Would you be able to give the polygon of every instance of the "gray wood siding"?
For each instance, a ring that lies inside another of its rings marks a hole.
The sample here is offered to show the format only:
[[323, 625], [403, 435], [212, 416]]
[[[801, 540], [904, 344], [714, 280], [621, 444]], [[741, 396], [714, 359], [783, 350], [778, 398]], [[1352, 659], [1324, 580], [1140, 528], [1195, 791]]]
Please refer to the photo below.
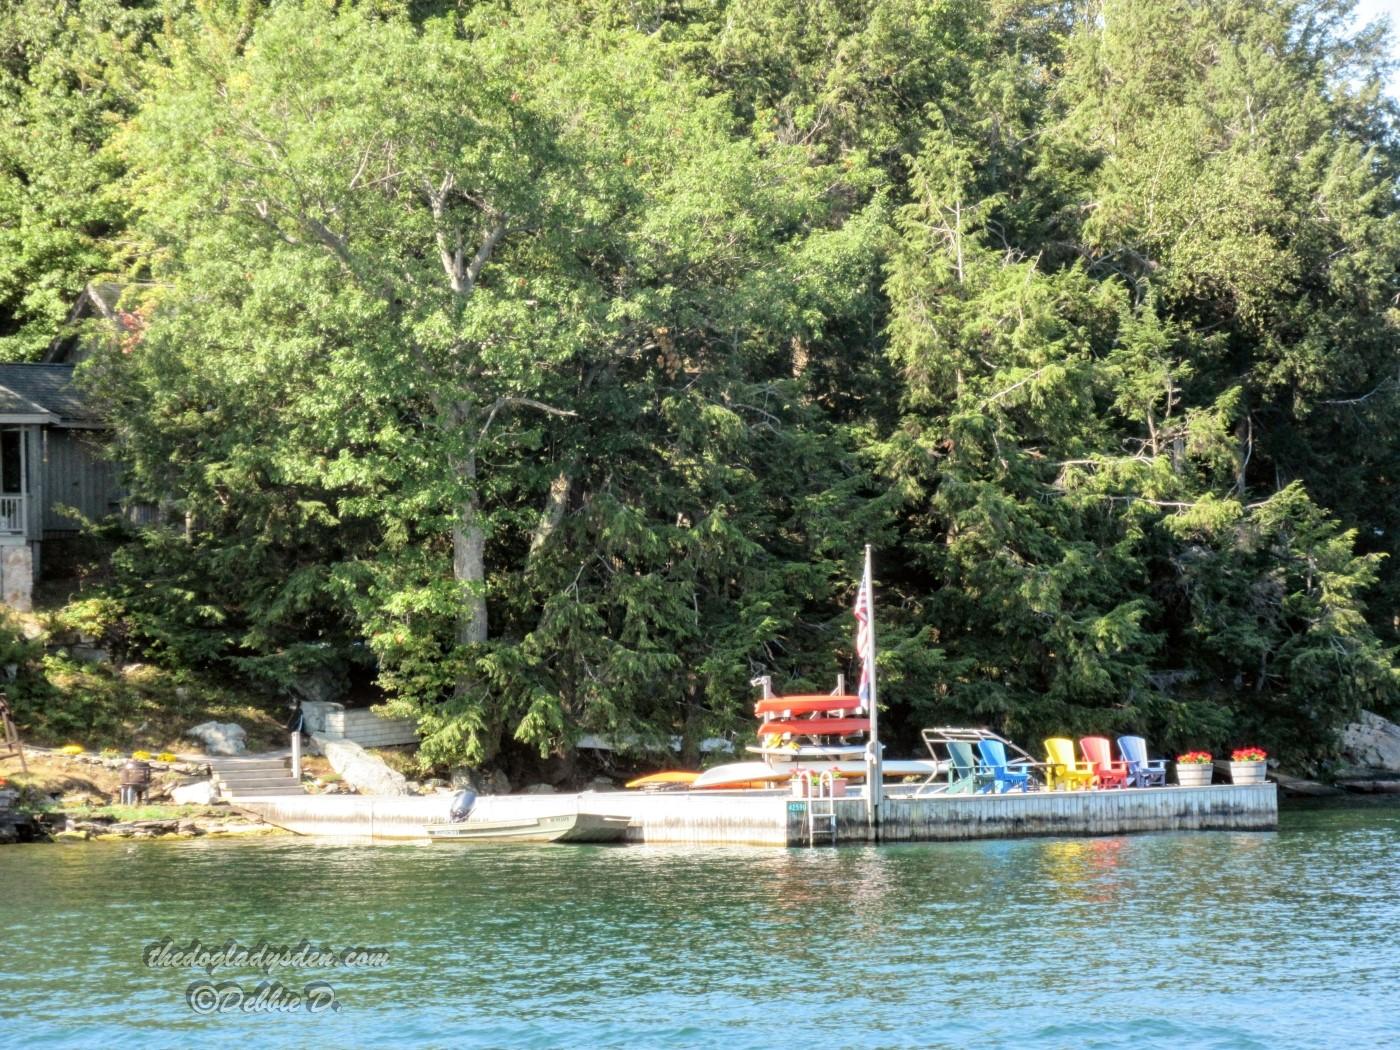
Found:
[[101, 449], [87, 431], [50, 428], [47, 434], [45, 471], [44, 534], [75, 532], [79, 523], [59, 513], [57, 507], [63, 505], [75, 508], [91, 519], [100, 519], [119, 509], [120, 493], [116, 466], [101, 458]]

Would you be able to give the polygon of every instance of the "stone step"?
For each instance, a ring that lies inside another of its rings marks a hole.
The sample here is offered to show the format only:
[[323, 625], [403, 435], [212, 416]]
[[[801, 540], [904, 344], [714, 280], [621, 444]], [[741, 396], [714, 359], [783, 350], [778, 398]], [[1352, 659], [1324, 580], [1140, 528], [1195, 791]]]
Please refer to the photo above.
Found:
[[229, 782], [291, 777], [291, 773], [287, 766], [262, 769], [229, 771], [225, 770], [215, 770], [213, 776], [218, 779]]
[[212, 770], [222, 773], [234, 773], [257, 770], [282, 769], [289, 769], [289, 760], [281, 758], [269, 758], [267, 759], [248, 759], [244, 760], [230, 759], [219, 760], [211, 759], [208, 764]]
[[254, 780], [247, 780], [230, 783], [221, 781], [218, 786], [221, 793], [233, 793], [242, 795], [257, 793], [265, 790], [283, 788], [300, 788], [300, 782], [291, 778], [266, 778]]
[[243, 799], [257, 797], [272, 797], [303, 796], [307, 792], [299, 785], [276, 788], [267, 788], [256, 791], [241, 791], [235, 794], [227, 795], [222, 797], [236, 799]]

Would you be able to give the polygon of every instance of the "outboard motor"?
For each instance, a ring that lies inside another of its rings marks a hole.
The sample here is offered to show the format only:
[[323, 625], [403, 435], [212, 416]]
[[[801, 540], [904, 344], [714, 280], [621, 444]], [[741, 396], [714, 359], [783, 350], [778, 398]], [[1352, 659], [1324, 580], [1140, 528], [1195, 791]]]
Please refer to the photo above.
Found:
[[474, 806], [477, 799], [476, 793], [470, 789], [464, 789], [454, 796], [451, 803], [450, 818], [451, 822], [463, 822], [467, 820]]

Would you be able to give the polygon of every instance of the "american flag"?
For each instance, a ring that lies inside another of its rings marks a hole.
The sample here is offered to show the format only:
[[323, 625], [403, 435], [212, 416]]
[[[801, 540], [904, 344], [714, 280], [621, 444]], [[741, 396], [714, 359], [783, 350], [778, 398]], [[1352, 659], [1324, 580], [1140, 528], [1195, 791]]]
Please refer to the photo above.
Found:
[[854, 614], [857, 625], [855, 644], [856, 653], [861, 663], [858, 691], [858, 695], [864, 705], [869, 705], [873, 672], [872, 662], [873, 654], [871, 622], [871, 612], [873, 600], [870, 564], [867, 558], [863, 576], [854, 605]]

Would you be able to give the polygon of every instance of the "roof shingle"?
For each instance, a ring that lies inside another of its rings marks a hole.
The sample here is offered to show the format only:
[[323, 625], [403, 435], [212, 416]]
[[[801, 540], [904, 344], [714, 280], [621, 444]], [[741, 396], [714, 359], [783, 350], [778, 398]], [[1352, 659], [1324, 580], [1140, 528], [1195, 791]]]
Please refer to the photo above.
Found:
[[96, 414], [89, 406], [73, 382], [73, 365], [63, 364], [0, 363], [0, 414], [35, 414], [48, 413], [58, 417], [58, 423], [89, 423], [98, 421]]

